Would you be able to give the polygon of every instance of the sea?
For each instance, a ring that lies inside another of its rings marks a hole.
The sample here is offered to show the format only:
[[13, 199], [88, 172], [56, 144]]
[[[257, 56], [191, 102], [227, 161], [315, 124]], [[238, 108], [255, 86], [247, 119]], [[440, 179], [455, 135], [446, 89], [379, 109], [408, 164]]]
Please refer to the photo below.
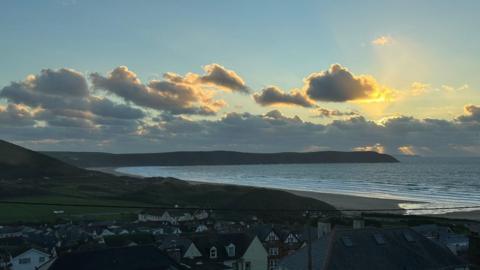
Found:
[[[459, 211], [451, 209], [435, 209], [420, 211], [414, 209], [421, 208], [439, 208], [465, 206], [480, 206], [480, 158], [440, 158], [418, 157], [399, 157], [400, 163], [368, 163], [303, 164], [249, 165], [205, 166], [168, 166], [126, 167], [116, 168], [118, 172], [147, 177], [161, 176], [201, 182], [231, 184], [249, 186], [329, 193], [378, 198], [403, 200], [408, 202], [398, 204], [409, 214], [438, 214]], [[463, 211], [480, 210], [480, 207], [466, 209]]]

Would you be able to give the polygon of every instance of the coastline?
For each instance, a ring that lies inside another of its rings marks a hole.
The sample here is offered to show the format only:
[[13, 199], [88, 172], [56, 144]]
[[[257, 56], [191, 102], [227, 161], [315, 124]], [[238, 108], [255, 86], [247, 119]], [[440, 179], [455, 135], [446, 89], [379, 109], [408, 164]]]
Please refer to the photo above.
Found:
[[[402, 214], [407, 211], [402, 209], [398, 204], [405, 203], [413, 203], [420, 204], [423, 202], [416, 201], [397, 199], [378, 198], [353, 195], [330, 193], [311, 191], [304, 191], [284, 189], [277, 188], [279, 190], [286, 191], [296, 195], [316, 199], [330, 204], [339, 210], [352, 209], [362, 209], [371, 211], [383, 209], [396, 209], [392, 211], [380, 211], [384, 213]], [[480, 221], [480, 210], [475, 210], [473, 211], [460, 211], [441, 214], [429, 214], [425, 216], [458, 219], [466, 219]], [[137, 178], [145, 178], [138, 175], [128, 174], [116, 171], [117, 167], [97, 167], [93, 168], [86, 168], [89, 170], [93, 170], [118, 176], [127, 176]], [[180, 179], [194, 185], [204, 184], [217, 185], [225, 185], [220, 183], [211, 183]], [[347, 215], [355, 215], [355, 212], [343, 212]]]

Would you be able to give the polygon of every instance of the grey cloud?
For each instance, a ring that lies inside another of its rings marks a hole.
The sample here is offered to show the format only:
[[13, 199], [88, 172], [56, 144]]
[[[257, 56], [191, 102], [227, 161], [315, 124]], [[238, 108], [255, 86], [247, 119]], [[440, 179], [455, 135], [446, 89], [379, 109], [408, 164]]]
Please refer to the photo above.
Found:
[[318, 108], [317, 110], [316, 108], [316, 113], [313, 117], [328, 118], [335, 117], [350, 116], [354, 116], [358, 115], [358, 113], [351, 111], [347, 111], [333, 110], [322, 108]]
[[[0, 90], [0, 130], [2, 138], [36, 149], [125, 152], [141, 152], [191, 150], [230, 150], [260, 152], [301, 151], [312, 149], [350, 150], [374, 146], [384, 149], [386, 153], [399, 153], [408, 150], [423, 155], [480, 155], [478, 136], [480, 131], [479, 106], [471, 105], [465, 107], [465, 114], [452, 120], [430, 119], [421, 119], [405, 116], [390, 118], [380, 122], [370, 121], [361, 116], [353, 115], [347, 119], [337, 119], [328, 124], [318, 124], [303, 120], [297, 116], [288, 116], [277, 110], [258, 115], [249, 113], [229, 113], [217, 119], [193, 120], [181, 114], [214, 114], [221, 105], [221, 101], [213, 99], [209, 91], [204, 91], [190, 80], [194, 77], [184, 78], [170, 73], [164, 80], [141, 83], [137, 76], [125, 68], [118, 68], [107, 76], [92, 74], [92, 80], [95, 86], [123, 98], [125, 102], [119, 102], [110, 96], [98, 97], [89, 91], [88, 95], [74, 94], [65, 94], [62, 87], [53, 90], [39, 89], [37, 83], [31, 83], [38, 78], [57, 80], [41, 73], [20, 82], [13, 82]], [[335, 116], [349, 113], [333, 110], [324, 114]], [[150, 111], [141, 108], [155, 108], [157, 114]], [[329, 77], [335, 72], [331, 70], [328, 80], [337, 80]]]
[[249, 87], [245, 83], [242, 78], [233, 71], [229, 70], [222, 66], [217, 64], [211, 64], [203, 67], [207, 74], [199, 78], [200, 82], [205, 83], [210, 83], [217, 86], [224, 87], [230, 90], [245, 93], [249, 93], [250, 91]]
[[33, 84], [33, 88], [37, 91], [47, 94], [62, 96], [73, 96], [80, 97], [89, 95], [88, 90], [87, 82], [82, 74], [73, 70], [63, 68], [58, 70], [46, 69], [42, 70], [40, 74], [29, 79], [27, 79], [28, 83]]
[[79, 73], [73, 70], [67, 69], [54, 70], [46, 69], [41, 71], [39, 75], [30, 75], [24, 81], [18, 82], [13, 82], [1, 89], [0, 97], [8, 102], [7, 110], [1, 113], [2, 115], [0, 124], [5, 125], [9, 119], [6, 119], [7, 112], [12, 119], [12, 112], [13, 108], [21, 108], [25, 112], [33, 111], [36, 113], [30, 113], [29, 118], [30, 123], [36, 123], [39, 121], [50, 126], [56, 126], [75, 127], [87, 129], [99, 128], [99, 126], [115, 122], [109, 118], [120, 119], [126, 124], [126, 122], [143, 118], [145, 114], [142, 110], [123, 104], [118, 104], [106, 98], [100, 98], [91, 95], [86, 83], [86, 79]]
[[90, 104], [90, 108], [92, 113], [102, 116], [107, 117], [119, 118], [124, 119], [140, 119], [145, 117], [145, 113], [139, 109], [133, 108], [129, 106], [121, 104], [117, 104], [108, 99], [104, 98], [92, 98]]
[[90, 75], [93, 84], [96, 88], [106, 90], [122, 98], [128, 102], [132, 102], [139, 106], [146, 107], [175, 114], [188, 114], [211, 115], [215, 114], [215, 102], [210, 98], [206, 97], [204, 93], [192, 86], [171, 81], [150, 81], [148, 85], [142, 84], [135, 73], [129, 70], [124, 65], [115, 69], [106, 77], [96, 73]]
[[265, 88], [259, 93], [253, 95], [254, 100], [259, 104], [263, 106], [267, 106], [279, 104], [290, 105], [295, 105], [305, 107], [312, 107], [315, 105], [314, 101], [310, 100], [305, 94], [299, 91], [294, 91], [290, 93], [286, 93], [277, 87], [275, 86], [270, 86]]
[[[478, 155], [479, 148], [478, 135], [480, 131], [480, 124], [470, 122], [450, 121], [435, 119], [418, 119], [411, 117], [399, 117], [391, 118], [379, 123], [357, 116], [348, 119], [336, 120], [328, 124], [317, 124], [303, 120], [298, 117], [288, 117], [276, 109], [265, 114], [259, 115], [247, 113], [230, 113], [216, 120], [193, 120], [180, 116], [166, 115], [156, 119], [154, 123], [138, 123], [139, 127], [126, 125], [108, 126], [104, 128], [86, 129], [55, 126], [40, 128], [15, 128], [3, 129], [2, 135], [4, 139], [12, 138], [18, 141], [29, 141], [29, 145], [35, 141], [50, 140], [69, 141], [77, 139], [78, 143], [66, 144], [64, 150], [99, 150], [117, 152], [139, 152], [193, 150], [230, 150], [260, 152], [299, 151], [314, 149], [351, 151], [360, 147], [375, 146], [382, 147], [386, 153], [396, 154], [407, 148], [421, 155], [451, 156]], [[45, 143], [44, 147], [52, 147]], [[103, 148], [97, 148], [100, 143]], [[35, 143], [36, 148], [41, 147]]]
[[305, 79], [306, 86], [305, 86], [307, 95], [314, 100], [332, 102], [343, 102], [353, 100], [370, 98], [375, 95], [378, 88], [375, 81], [373, 78], [362, 76], [355, 76], [345, 68], [337, 64], [333, 64], [328, 71], [312, 74]]
[[34, 119], [35, 117], [33, 113], [27, 109], [23, 108], [20, 106], [13, 104], [8, 104], [7, 108], [0, 108], [0, 127], [24, 126], [32, 126], [36, 123]]
[[466, 105], [464, 108], [466, 115], [464, 115], [457, 117], [457, 120], [461, 122], [473, 122], [480, 123], [480, 106], [470, 105]]

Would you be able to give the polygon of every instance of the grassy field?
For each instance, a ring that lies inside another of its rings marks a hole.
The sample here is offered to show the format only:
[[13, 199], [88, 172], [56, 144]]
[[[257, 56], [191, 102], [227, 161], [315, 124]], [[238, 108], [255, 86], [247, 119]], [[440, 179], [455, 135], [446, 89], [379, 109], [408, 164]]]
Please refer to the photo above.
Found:
[[[134, 218], [136, 213], [141, 209], [121, 208], [91, 207], [57, 206], [39, 205], [26, 205], [2, 203], [0, 206], [0, 224], [24, 222], [29, 223], [54, 222], [60, 219], [77, 220], [109, 220], [130, 219]], [[93, 199], [72, 197], [52, 196], [45, 196], [13, 197], [7, 199], [13, 201], [45, 203], [80, 204], [94, 204], [127, 206], [136, 205], [149, 205], [142, 203], [103, 199]], [[54, 211], [62, 211], [62, 214], [55, 214]]]
[[[115, 205], [120, 208], [96, 207], [48, 206], [26, 205], [0, 203], [0, 224], [13, 223], [30, 223], [53, 222], [59, 219], [80, 220], [87, 220], [124, 219], [133, 218], [141, 209], [122, 208], [121, 206], [171, 206], [209, 208], [227, 208], [232, 210], [225, 215], [232, 217], [258, 214], [235, 210], [253, 209], [304, 209], [309, 208], [335, 210], [333, 206], [317, 200], [298, 196], [282, 191], [247, 187], [201, 184], [191, 184], [187, 182], [173, 179], [158, 178], [152, 179], [141, 179], [126, 177], [120, 177], [97, 173], [87, 177], [72, 177], [0, 180], [0, 201], [17, 201], [43, 203]], [[267, 212], [261, 214], [268, 218], [281, 220], [287, 218], [295, 219], [302, 216], [302, 212], [271, 213]], [[54, 214], [59, 210], [64, 212], [61, 214]]]

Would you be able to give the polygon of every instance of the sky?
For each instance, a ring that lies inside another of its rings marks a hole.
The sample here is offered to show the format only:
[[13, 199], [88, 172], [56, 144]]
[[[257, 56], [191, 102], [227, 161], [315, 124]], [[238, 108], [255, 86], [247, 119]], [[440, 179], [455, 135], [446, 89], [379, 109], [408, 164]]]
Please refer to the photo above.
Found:
[[392, 154], [435, 156], [480, 156], [480, 148], [480, 60], [479, 1], [247, 1], [84, 1], [80, 0], [16, 1], [0, 0], [0, 138], [37, 150], [105, 151], [110, 152], [154, 152], [188, 150], [230, 150], [260, 152], [333, 150], [350, 151], [370, 150]]

